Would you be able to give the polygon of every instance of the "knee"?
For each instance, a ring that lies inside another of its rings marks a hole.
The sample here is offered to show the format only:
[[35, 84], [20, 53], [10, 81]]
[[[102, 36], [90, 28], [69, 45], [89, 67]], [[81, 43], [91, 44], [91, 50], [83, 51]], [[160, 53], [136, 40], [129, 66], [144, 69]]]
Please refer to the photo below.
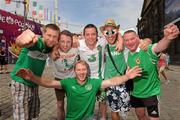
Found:
[[118, 112], [111, 112], [111, 116], [112, 120], [120, 120], [120, 116]]
[[140, 111], [136, 111], [136, 114], [138, 118], [145, 118], [146, 116], [146, 112], [142, 110]]

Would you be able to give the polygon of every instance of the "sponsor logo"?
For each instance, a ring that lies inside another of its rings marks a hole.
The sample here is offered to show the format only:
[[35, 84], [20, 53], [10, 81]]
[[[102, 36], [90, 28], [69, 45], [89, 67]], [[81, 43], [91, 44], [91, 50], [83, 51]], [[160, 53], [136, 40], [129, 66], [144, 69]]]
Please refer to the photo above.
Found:
[[157, 112], [156, 111], [152, 111], [151, 114], [157, 114]]

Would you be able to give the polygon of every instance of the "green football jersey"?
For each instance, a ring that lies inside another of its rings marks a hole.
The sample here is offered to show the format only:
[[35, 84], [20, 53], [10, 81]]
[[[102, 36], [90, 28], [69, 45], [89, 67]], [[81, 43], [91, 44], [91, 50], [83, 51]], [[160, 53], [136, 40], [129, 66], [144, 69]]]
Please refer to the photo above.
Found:
[[132, 94], [134, 96], [140, 98], [146, 98], [155, 95], [159, 95], [160, 93], [160, 81], [158, 76], [157, 63], [159, 56], [158, 56], [152, 51], [153, 45], [149, 45], [148, 50], [146, 51], [140, 50], [138, 47], [138, 50], [134, 53], [130, 53], [130, 51], [128, 55], [128, 59], [127, 63], [130, 68], [135, 67], [133, 66], [138, 66], [143, 69], [142, 75], [141, 77], [137, 77], [134, 79], [133, 80], [134, 84], [134, 88]]
[[126, 64], [124, 56], [124, 52], [117, 52], [115, 48], [117, 47], [114, 45], [109, 45], [109, 49], [115, 64], [118, 70], [117, 72], [116, 68], [114, 66], [110, 57], [107, 50], [107, 46], [106, 45], [106, 50], [105, 54], [106, 56], [105, 60], [106, 58], [105, 69], [104, 75], [105, 79], [109, 79], [111, 78], [119, 75], [118, 71], [122, 74], [124, 74], [124, 73], [126, 69]]
[[24, 84], [30, 86], [36, 86], [38, 85], [30, 81], [28, 81], [20, 77], [16, 76], [16, 72], [21, 68], [26, 68], [31, 70], [35, 75], [40, 76], [42, 75], [45, 65], [47, 57], [48, 57], [47, 52], [48, 54], [51, 50], [51, 48], [48, 48], [44, 43], [42, 39], [43, 38], [39, 38], [35, 45], [31, 47], [27, 48], [22, 48], [21, 52], [19, 56], [13, 71], [11, 73], [11, 78], [16, 81]]
[[93, 117], [94, 113], [94, 109], [96, 100], [96, 97], [97, 93], [101, 86], [102, 80], [100, 79], [88, 79], [85, 84], [81, 85], [79, 84], [75, 78], [68, 78], [60, 81], [62, 88], [66, 91], [67, 101], [67, 109], [66, 120], [82, 120], [86, 118], [90, 118]]

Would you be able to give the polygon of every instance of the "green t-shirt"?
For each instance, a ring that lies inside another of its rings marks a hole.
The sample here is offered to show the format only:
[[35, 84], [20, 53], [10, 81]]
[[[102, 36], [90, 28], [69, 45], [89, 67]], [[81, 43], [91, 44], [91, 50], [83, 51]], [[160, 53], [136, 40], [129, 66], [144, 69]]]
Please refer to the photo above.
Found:
[[102, 80], [100, 79], [93, 79], [89, 78], [84, 85], [80, 85], [75, 78], [68, 78], [60, 81], [62, 88], [66, 91], [67, 101], [67, 109], [66, 120], [83, 120], [92, 117], [93, 115], [95, 104], [96, 99], [96, 95], [101, 86]]
[[11, 78], [16, 81], [24, 84], [30, 86], [34, 87], [38, 85], [30, 81], [28, 81], [20, 77], [16, 76], [16, 72], [21, 68], [27, 68], [31, 70], [35, 75], [40, 76], [42, 75], [45, 65], [47, 57], [48, 57], [46, 53], [49, 53], [51, 50], [51, 48], [48, 48], [43, 42], [42, 38], [39, 38], [35, 45], [31, 47], [27, 48], [24, 48], [22, 49], [15, 66], [13, 71], [11, 73]]
[[[115, 50], [116, 46], [114, 45], [109, 45], [109, 49], [112, 57], [116, 66], [118, 70], [121, 74], [125, 74], [124, 73], [126, 69], [126, 64], [124, 56], [124, 52], [118, 52]], [[105, 51], [106, 57], [105, 70], [104, 75], [105, 79], [109, 79], [113, 77], [118, 76], [119, 74], [113, 64], [112, 60], [111, 60], [107, 50], [107, 45], [106, 47], [106, 53]]]
[[134, 88], [132, 94], [134, 96], [140, 98], [146, 98], [155, 95], [159, 95], [160, 93], [160, 81], [158, 76], [157, 63], [157, 62], [159, 58], [156, 54], [152, 51], [153, 45], [149, 45], [147, 51], [145, 51], [138, 49], [137, 52], [133, 53], [130, 53], [129, 51], [128, 58], [128, 62], [127, 60], [128, 65], [131, 68], [135, 66], [139, 66], [143, 70], [142, 75], [141, 77], [137, 77], [133, 80], [134, 84]]

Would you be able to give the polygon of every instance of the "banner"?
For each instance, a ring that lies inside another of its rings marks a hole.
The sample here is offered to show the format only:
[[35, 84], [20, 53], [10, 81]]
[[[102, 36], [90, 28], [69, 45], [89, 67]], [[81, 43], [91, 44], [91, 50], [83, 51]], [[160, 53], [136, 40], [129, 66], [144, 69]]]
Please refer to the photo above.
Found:
[[11, 0], [5, 0], [6, 5], [7, 4], [10, 4]]
[[[5, 11], [0, 9], [0, 37], [2, 37], [3, 36], [6, 41], [6, 50], [10, 44], [11, 43], [13, 43], [18, 35], [22, 33], [22, 29], [24, 26], [24, 18], [23, 16], [19, 16]], [[32, 30], [35, 33], [40, 35], [42, 34], [40, 29], [42, 25], [31, 20], [27, 20], [26, 23], [27, 28]]]
[[43, 10], [43, 6], [41, 5], [39, 5], [39, 10]]
[[49, 17], [48, 13], [49, 15], [48, 11], [48, 7], [46, 10], [46, 16], [47, 14], [46, 19], [48, 22], [49, 18], [47, 17]]
[[35, 1], [33, 1], [33, 7], [37, 7], [37, 2]]

